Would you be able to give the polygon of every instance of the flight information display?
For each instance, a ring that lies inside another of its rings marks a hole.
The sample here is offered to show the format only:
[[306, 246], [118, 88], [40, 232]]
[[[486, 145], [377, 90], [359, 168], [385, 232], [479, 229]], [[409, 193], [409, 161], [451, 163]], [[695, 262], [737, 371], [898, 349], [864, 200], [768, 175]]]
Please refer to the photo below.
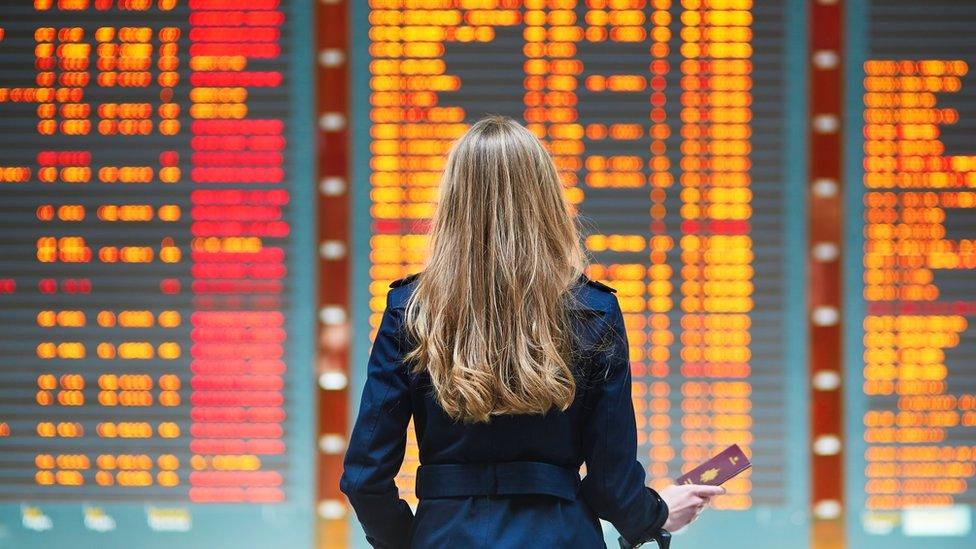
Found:
[[[660, 488], [732, 443], [741, 445], [755, 466], [725, 485], [730, 492], [713, 503], [727, 512], [706, 514], [683, 539], [705, 543], [719, 533], [729, 547], [779, 547], [782, 534], [807, 543], [806, 412], [804, 334], [804, 103], [803, 4], [768, 0], [499, 0], [482, 2], [370, 0], [353, 10], [361, 74], [354, 95], [364, 99], [357, 116], [356, 166], [362, 166], [355, 210], [371, 212], [356, 232], [370, 234], [357, 246], [364, 283], [358, 302], [367, 307], [374, 331], [379, 322], [390, 280], [421, 270], [438, 181], [450, 144], [486, 113], [512, 116], [540, 137], [552, 151], [568, 196], [585, 230], [585, 244], [593, 259], [588, 275], [616, 288], [628, 330], [640, 456], [653, 486]], [[418, 457], [413, 431], [399, 482], [400, 491], [411, 502]], [[355, 364], [365, 364], [365, 335]], [[769, 536], [751, 536], [760, 526]]]
[[936, 542], [939, 547], [972, 547], [976, 539], [973, 523], [976, 468], [976, 338], [971, 324], [976, 315], [973, 297], [976, 255], [976, 147], [971, 136], [976, 132], [976, 36], [967, 30], [976, 22], [976, 4], [950, 1], [871, 0], [851, 4], [848, 79], [848, 236], [848, 395], [848, 527], [851, 546], [883, 545], [895, 549]]
[[312, 336], [314, 329], [311, 151], [311, 43], [306, 1], [230, 0], [37, 0], [3, 4], [0, 34], [0, 346], [0, 546], [191, 546], [310, 546], [313, 521]]

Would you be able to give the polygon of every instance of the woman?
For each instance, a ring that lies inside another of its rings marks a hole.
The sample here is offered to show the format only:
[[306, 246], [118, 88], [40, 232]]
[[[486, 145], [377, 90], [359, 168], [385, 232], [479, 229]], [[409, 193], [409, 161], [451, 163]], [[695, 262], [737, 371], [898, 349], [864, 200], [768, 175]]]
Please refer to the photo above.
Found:
[[[612, 522], [627, 543], [635, 546], [689, 523], [722, 488], [694, 485], [670, 486], [659, 493], [645, 485], [645, 471], [636, 458], [636, 437], [627, 336], [615, 290], [584, 276], [587, 259], [551, 157], [532, 133], [507, 117], [491, 116], [476, 123], [450, 149], [430, 234], [432, 254], [424, 271], [393, 282], [371, 354], [360, 408], [347, 451], [340, 486], [351, 502], [370, 542], [374, 547], [606, 547], [598, 518]], [[394, 480], [404, 457], [407, 425], [413, 417], [421, 461], [416, 480], [417, 514], [398, 495]]]

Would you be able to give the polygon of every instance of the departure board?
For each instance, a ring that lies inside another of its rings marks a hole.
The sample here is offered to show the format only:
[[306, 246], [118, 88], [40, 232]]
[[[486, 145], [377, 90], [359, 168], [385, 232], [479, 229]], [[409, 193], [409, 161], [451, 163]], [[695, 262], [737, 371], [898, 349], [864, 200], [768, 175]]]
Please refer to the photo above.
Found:
[[[359, 58], [356, 93], [362, 103], [357, 114], [357, 211], [370, 211], [355, 232], [369, 234], [356, 246], [361, 284], [356, 300], [367, 312], [374, 332], [379, 323], [390, 281], [423, 268], [427, 231], [448, 146], [478, 118], [495, 113], [514, 117], [541, 138], [552, 152], [568, 197], [585, 229], [585, 244], [593, 259], [588, 275], [616, 288], [628, 329], [640, 458], [658, 489], [732, 443], [741, 445], [754, 463], [753, 469], [725, 484], [730, 492], [713, 503], [725, 512], [707, 514], [685, 536], [689, 543], [711, 541], [719, 531], [728, 547], [781, 547], [778, 536], [789, 535], [806, 544], [807, 520], [803, 251], [804, 47], [802, 3], [765, 0], [564, 0], [428, 1], [370, 0], [353, 11]], [[412, 428], [406, 459], [397, 483], [411, 503], [418, 455]], [[364, 364], [369, 342], [363, 334], [354, 364]], [[771, 535], [765, 540], [752, 535], [760, 527]]]
[[3, 3], [0, 30], [0, 348], [0, 547], [213, 547], [310, 546], [313, 521], [312, 336], [314, 329], [311, 149], [311, 43], [306, 1], [231, 0], [39, 0]]
[[851, 546], [917, 547], [922, 544], [948, 548], [974, 546], [973, 510], [976, 500], [976, 336], [971, 325], [976, 309], [973, 299], [976, 225], [976, 148], [971, 137], [976, 129], [976, 37], [969, 31], [976, 22], [976, 4], [951, 1], [872, 0], [855, 2], [850, 6], [848, 90], [848, 254], [847, 277], [848, 307], [847, 412], [848, 430], [848, 527]]

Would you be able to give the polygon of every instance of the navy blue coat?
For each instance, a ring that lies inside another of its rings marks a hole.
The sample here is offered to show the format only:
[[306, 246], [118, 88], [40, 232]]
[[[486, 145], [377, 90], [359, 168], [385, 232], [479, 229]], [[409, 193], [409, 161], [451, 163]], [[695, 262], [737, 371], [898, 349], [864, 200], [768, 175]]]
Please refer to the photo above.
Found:
[[[340, 487], [350, 501], [370, 543], [375, 547], [542, 548], [569, 547], [578, 548], [605, 547], [598, 517], [611, 522], [631, 544], [646, 541], [659, 532], [667, 517], [667, 506], [655, 491], [645, 485], [645, 471], [636, 458], [637, 445], [627, 338], [620, 306], [611, 288], [582, 276], [572, 290], [580, 298], [574, 321], [582, 352], [575, 364], [577, 387], [575, 400], [567, 410], [540, 415], [499, 415], [487, 423], [463, 424], [450, 419], [435, 400], [427, 373], [412, 374], [400, 359], [407, 348], [402, 328], [404, 307], [413, 288], [416, 274], [393, 282], [387, 296], [387, 304], [370, 355], [359, 412], [346, 453]], [[407, 426], [413, 416], [419, 448], [416, 516], [398, 493], [394, 480], [404, 457]], [[580, 466], [585, 463], [585, 478], [579, 479]]]

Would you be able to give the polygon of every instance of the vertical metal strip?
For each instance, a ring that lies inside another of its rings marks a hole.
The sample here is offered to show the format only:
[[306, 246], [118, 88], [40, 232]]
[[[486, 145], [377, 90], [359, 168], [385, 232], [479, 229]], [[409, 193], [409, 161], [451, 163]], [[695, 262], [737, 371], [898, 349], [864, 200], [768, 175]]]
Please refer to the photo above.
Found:
[[350, 237], [349, 148], [349, 45], [348, 16], [350, 8], [346, 0], [325, 0], [315, 3], [317, 69], [316, 94], [318, 136], [317, 151], [318, 185], [317, 202], [318, 254], [319, 258], [317, 368], [319, 394], [317, 410], [318, 470], [318, 547], [345, 547], [348, 542], [347, 504], [338, 487], [343, 455], [349, 435], [348, 395], [349, 371]]
[[811, 546], [816, 549], [844, 547], [844, 481], [842, 437], [843, 390], [841, 382], [842, 350], [841, 278], [842, 226], [842, 104], [843, 66], [841, 37], [843, 1], [838, 0], [812, 0], [810, 4], [809, 118], [808, 277], [809, 281], [808, 332], [811, 346], [809, 350], [811, 502], [812, 510]]

